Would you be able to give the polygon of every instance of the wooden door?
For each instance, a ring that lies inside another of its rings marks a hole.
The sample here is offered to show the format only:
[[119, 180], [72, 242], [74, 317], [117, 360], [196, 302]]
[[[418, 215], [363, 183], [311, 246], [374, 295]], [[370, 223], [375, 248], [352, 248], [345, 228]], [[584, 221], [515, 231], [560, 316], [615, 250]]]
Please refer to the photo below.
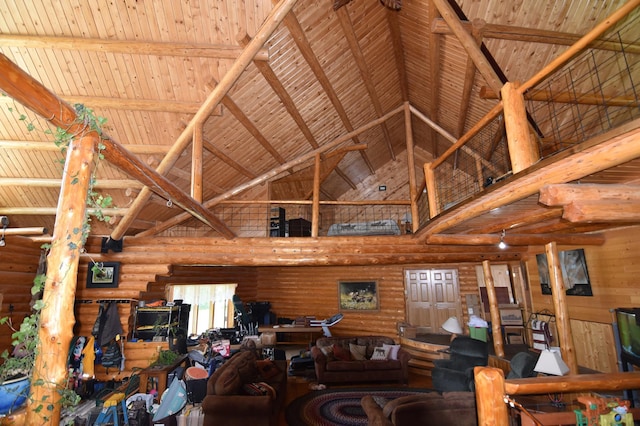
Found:
[[462, 307], [460, 297], [457, 270], [405, 270], [405, 286], [406, 320], [409, 324], [418, 327], [418, 333], [442, 333], [441, 325], [451, 316], [457, 316], [462, 323]]

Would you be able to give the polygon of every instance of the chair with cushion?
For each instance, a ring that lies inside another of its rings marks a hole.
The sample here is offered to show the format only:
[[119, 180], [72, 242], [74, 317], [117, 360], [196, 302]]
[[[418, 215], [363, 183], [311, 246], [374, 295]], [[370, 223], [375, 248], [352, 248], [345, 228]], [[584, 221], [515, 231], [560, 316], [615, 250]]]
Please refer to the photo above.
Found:
[[450, 349], [450, 359], [435, 360], [432, 372], [432, 382], [435, 390], [439, 392], [466, 391], [475, 391], [474, 376], [473, 370], [475, 366], [487, 366], [488, 362], [488, 353], [489, 351], [487, 342], [475, 339], [468, 336], [458, 336], [451, 342]]
[[536, 364], [539, 356], [533, 352], [523, 351], [515, 354], [510, 361], [510, 370], [506, 378], [509, 379], [514, 379], [531, 377], [535, 377], [538, 375], [534, 370]]

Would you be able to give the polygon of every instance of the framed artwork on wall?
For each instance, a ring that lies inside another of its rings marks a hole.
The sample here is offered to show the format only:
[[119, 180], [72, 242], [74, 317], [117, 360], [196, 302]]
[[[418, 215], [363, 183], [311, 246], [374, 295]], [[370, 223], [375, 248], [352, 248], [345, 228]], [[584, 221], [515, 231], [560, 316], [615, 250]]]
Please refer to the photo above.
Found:
[[[566, 295], [587, 296], [593, 296], [592, 290], [588, 273], [584, 249], [574, 249], [576, 250], [559, 251], [559, 259], [566, 292]], [[542, 294], [551, 295], [550, 282], [548, 264], [546, 254], [537, 254], [536, 256], [538, 271], [540, 279]]]
[[88, 265], [86, 288], [118, 288], [120, 262], [90, 262]]
[[339, 281], [338, 284], [339, 310], [346, 310], [369, 311], [375, 311], [379, 309], [377, 286], [377, 281]]

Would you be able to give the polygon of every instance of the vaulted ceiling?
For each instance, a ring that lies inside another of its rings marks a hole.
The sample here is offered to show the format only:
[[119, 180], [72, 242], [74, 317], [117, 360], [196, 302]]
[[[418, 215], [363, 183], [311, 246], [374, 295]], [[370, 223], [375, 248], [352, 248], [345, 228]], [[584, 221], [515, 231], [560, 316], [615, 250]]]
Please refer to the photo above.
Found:
[[[102, 130], [154, 169], [174, 145], [182, 148], [163, 174], [185, 192], [190, 193], [192, 172], [191, 137], [195, 120], [203, 122], [203, 201], [226, 194], [289, 163], [269, 179], [291, 176], [313, 164], [312, 152], [352, 133], [340, 146], [366, 144], [366, 149], [350, 151], [324, 171], [320, 198], [334, 200], [360, 193], [367, 198], [372, 182], [389, 184], [387, 197], [408, 198], [405, 119], [402, 113], [389, 114], [408, 102], [421, 116], [426, 117], [455, 139], [463, 135], [500, 101], [479, 94], [506, 81], [525, 81], [626, 2], [621, 0], [543, 1], [539, 2], [492, 0], [374, 0], [328, 1], [298, 0], [288, 14], [279, 16], [277, 3], [269, 0], [205, 1], [96, 0], [89, 2], [35, 0], [0, 4], [0, 52], [64, 101], [85, 106], [107, 120]], [[45, 131], [51, 125], [9, 97], [0, 98], [0, 215], [10, 216], [11, 227], [45, 227], [52, 230], [64, 157]], [[132, 204], [143, 185], [107, 162], [101, 162], [97, 174], [100, 189], [112, 195], [119, 219]], [[442, 154], [453, 143], [415, 115], [411, 119], [418, 180], [423, 181], [422, 164]], [[154, 194], [125, 232], [132, 236], [183, 211]], [[462, 43], [441, 17], [445, 7], [481, 45], [491, 72], [475, 67]], [[454, 230], [461, 233], [506, 229], [510, 225], [487, 216], [495, 224]], [[639, 176], [637, 166], [629, 166], [623, 177], [610, 179], [609, 183], [635, 182]], [[109, 234], [118, 221], [97, 226], [95, 233]], [[364, 132], [354, 132], [388, 114], [388, 118]], [[541, 208], [536, 199], [516, 215]], [[266, 196], [258, 190], [241, 194], [249, 199]], [[626, 20], [638, 20], [637, 7]], [[266, 27], [282, 19], [272, 32]], [[257, 52], [247, 59], [249, 48]], [[295, 162], [306, 155], [309, 161]]]

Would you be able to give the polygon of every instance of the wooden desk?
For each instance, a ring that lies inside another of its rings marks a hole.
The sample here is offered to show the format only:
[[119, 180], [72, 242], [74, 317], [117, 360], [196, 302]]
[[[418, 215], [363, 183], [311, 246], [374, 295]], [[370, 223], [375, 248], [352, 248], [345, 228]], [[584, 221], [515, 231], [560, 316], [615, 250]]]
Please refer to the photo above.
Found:
[[323, 330], [322, 327], [315, 327], [293, 326], [287, 326], [282, 325], [278, 326], [259, 326], [259, 332], [263, 334], [275, 334], [298, 333], [306, 333], [308, 336], [308, 341], [313, 343], [313, 334], [316, 333], [322, 334]]
[[160, 365], [148, 367], [139, 373], [140, 382], [139, 386], [139, 390], [142, 394], [147, 392], [148, 379], [151, 377], [155, 377], [158, 383], [157, 388], [158, 393], [156, 398], [160, 398], [166, 389], [168, 376], [171, 372], [183, 364], [188, 364], [189, 359], [187, 354], [182, 354], [171, 365]]

